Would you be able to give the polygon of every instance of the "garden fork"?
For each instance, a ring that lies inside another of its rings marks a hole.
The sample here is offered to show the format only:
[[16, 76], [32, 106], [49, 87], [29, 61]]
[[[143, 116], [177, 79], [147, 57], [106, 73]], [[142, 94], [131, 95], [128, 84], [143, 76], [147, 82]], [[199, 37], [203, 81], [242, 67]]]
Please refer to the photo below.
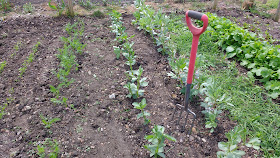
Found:
[[[186, 113], [185, 120], [183, 125], [181, 128], [181, 132], [184, 132], [186, 124], [187, 124], [188, 116], [190, 113], [193, 117], [193, 118], [189, 132], [189, 134], [190, 134], [194, 125], [194, 122], [196, 118], [196, 114], [189, 109], [190, 91], [192, 83], [194, 70], [196, 57], [199, 39], [199, 37], [206, 29], [208, 25], [208, 19], [207, 15], [194, 11], [190, 11], [190, 10], [186, 12], [186, 23], [193, 35], [192, 45], [191, 49], [189, 65], [188, 72], [186, 88], [185, 95], [185, 99], [184, 106], [177, 104], [174, 110], [171, 121], [173, 121], [176, 113], [179, 109], [179, 117], [177, 117], [176, 125], [180, 125], [180, 120], [182, 119], [182, 115], [185, 111]], [[195, 27], [192, 23], [191, 18], [192, 18], [203, 21], [203, 26], [204, 27], [200, 28]]]

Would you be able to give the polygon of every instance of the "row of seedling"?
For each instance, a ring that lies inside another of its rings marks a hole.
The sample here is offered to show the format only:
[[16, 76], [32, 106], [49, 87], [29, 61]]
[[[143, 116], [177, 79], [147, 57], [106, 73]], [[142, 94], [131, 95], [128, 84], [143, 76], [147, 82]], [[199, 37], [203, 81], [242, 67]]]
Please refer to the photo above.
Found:
[[[68, 106], [67, 100], [68, 102], [68, 98], [64, 97], [61, 97], [60, 94], [61, 88], [67, 87], [71, 86], [69, 85], [74, 82], [74, 79], [68, 77], [71, 72], [73, 69], [77, 71], [78, 69], [78, 65], [76, 57], [76, 54], [82, 54], [84, 49], [87, 46], [81, 42], [81, 37], [83, 36], [84, 28], [84, 23], [82, 22], [77, 22], [73, 24], [74, 25], [68, 24], [66, 25], [65, 29], [69, 36], [70, 37], [61, 37], [61, 38], [64, 43], [64, 44], [63, 48], [59, 48], [59, 53], [56, 55], [60, 63], [59, 64], [59, 68], [55, 73], [56, 76], [59, 81], [59, 83], [56, 87], [52, 85], [50, 85], [50, 91], [56, 96], [53, 98], [51, 98], [51, 101], [56, 104], [60, 104], [66, 106]], [[74, 109], [74, 104], [70, 104], [69, 106]]]
[[[128, 60], [124, 63], [129, 66], [129, 71], [125, 72], [128, 82], [124, 86], [128, 91], [127, 97], [130, 98], [136, 99], [144, 96], [144, 90], [139, 88], [148, 86], [148, 82], [146, 82], [147, 77], [141, 78], [141, 77], [144, 70], [140, 65], [138, 69], [134, 71], [133, 66], [136, 62], [136, 56], [134, 51], [132, 47], [134, 43], [127, 40], [134, 36], [129, 37], [125, 31], [125, 27], [121, 25], [124, 23], [121, 20], [122, 18], [120, 13], [114, 11], [109, 15], [111, 15], [112, 23], [111, 28], [113, 33], [115, 33], [116, 37], [115, 41], [117, 41], [120, 46], [114, 46], [114, 53], [116, 54], [116, 58], [119, 59], [121, 54]], [[145, 138], [147, 140], [151, 143], [144, 146], [147, 150], [151, 151], [150, 152], [150, 157], [165, 157], [164, 152], [165, 140], [166, 138], [172, 141], [176, 141], [175, 138], [164, 133], [164, 127], [159, 125], [154, 125], [154, 127], [152, 130], [152, 135], [146, 135]], [[147, 105], [145, 97], [140, 102], [136, 102], [132, 103], [133, 107], [142, 111], [137, 115], [137, 119], [144, 117], [144, 125], [150, 124], [150, 119], [146, 118], [151, 114], [144, 110]]]
[[[180, 83], [181, 87], [185, 87], [188, 69], [188, 59], [180, 57], [177, 57], [177, 50], [179, 46], [175, 42], [170, 39], [170, 35], [176, 28], [175, 26], [181, 24], [176, 24], [176, 22], [170, 22], [171, 20], [167, 15], [163, 15], [161, 11], [156, 12], [155, 10], [150, 7], [146, 5], [144, 0], [136, 0], [135, 5], [138, 10], [134, 14], [136, 20], [133, 21], [133, 24], [138, 25], [139, 30], [144, 30], [151, 35], [158, 47], [158, 51], [169, 55], [169, 63], [171, 68], [173, 72], [169, 72], [168, 75], [172, 78], [177, 79]], [[204, 98], [204, 102], [200, 105], [206, 109], [202, 112], [205, 114], [206, 122], [206, 128], [210, 128], [211, 134], [217, 126], [217, 118], [223, 109], [227, 106], [233, 106], [230, 102], [231, 98], [225, 96], [227, 95], [220, 96], [222, 88], [218, 82], [213, 78], [206, 79], [206, 78], [199, 74], [198, 68], [202, 65], [198, 54], [198, 60], [196, 64], [196, 73], [194, 79], [194, 86], [191, 93], [193, 95], [200, 94]], [[242, 139], [245, 143], [247, 135], [243, 136], [245, 133], [241, 127], [236, 127], [235, 129], [226, 134], [229, 141], [227, 142], [220, 142], [218, 146], [222, 150], [217, 153], [217, 157], [226, 157], [231, 156], [240, 157], [246, 153], [238, 149], [238, 145], [241, 141], [242, 136], [246, 138]], [[260, 141], [258, 138], [252, 138], [245, 146], [256, 148], [254, 149], [259, 149]], [[188, 30], [181, 29], [183, 31], [188, 32]], [[182, 93], [185, 91], [182, 89]]]
[[38, 52], [38, 48], [40, 44], [40, 42], [36, 42], [38, 43], [32, 48], [32, 52], [30, 54], [27, 58], [22, 65], [23, 66], [19, 68], [19, 78], [21, 78], [27, 69], [28, 65], [30, 65], [33, 61], [37, 52]]
[[[128, 81], [126, 85], [124, 85], [124, 88], [128, 90], [128, 94], [127, 97], [130, 98], [136, 99], [144, 96], [144, 90], [139, 88], [148, 86], [148, 82], [146, 82], [146, 76], [145, 78], [141, 78], [143, 71], [144, 71], [142, 67], [140, 66], [138, 70], [133, 70], [133, 65], [135, 65], [136, 61], [136, 57], [135, 52], [132, 47], [134, 43], [127, 40], [129, 39], [133, 37], [134, 36], [128, 37], [128, 36], [126, 32], [126, 28], [123, 26], [123, 22], [121, 20], [122, 18], [120, 13], [114, 10], [110, 14], [112, 22], [111, 29], [111, 30], [116, 36], [115, 41], [120, 45], [118, 46], [113, 46], [114, 48], [114, 53], [116, 54], [116, 58], [118, 59], [123, 55], [126, 59], [127, 60], [124, 64], [128, 65], [130, 70], [125, 72]], [[145, 125], [149, 123], [151, 121], [146, 117], [150, 115], [147, 111], [143, 111], [146, 106], [146, 100], [144, 97], [140, 103], [134, 102], [133, 104], [135, 108], [141, 110], [141, 113], [137, 115], [138, 119], [142, 117], [143, 117], [145, 121]]]

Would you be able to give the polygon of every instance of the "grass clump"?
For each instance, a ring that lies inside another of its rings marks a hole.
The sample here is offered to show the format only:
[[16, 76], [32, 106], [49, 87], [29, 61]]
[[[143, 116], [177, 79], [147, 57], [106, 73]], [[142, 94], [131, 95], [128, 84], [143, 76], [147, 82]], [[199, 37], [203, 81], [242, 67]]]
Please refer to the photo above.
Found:
[[105, 14], [99, 10], [95, 11], [94, 11], [92, 15], [92, 17], [95, 17], [100, 18], [100, 19], [105, 17]]

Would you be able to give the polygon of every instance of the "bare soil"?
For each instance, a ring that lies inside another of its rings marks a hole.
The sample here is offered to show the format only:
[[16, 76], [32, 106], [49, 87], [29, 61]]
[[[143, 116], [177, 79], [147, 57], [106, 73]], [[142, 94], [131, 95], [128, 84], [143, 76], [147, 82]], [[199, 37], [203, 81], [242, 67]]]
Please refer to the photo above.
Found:
[[[142, 147], [148, 142], [144, 140], [144, 135], [149, 134], [154, 124], [163, 125], [168, 133], [176, 138], [178, 142], [166, 142], [165, 152], [167, 157], [215, 157], [218, 150], [217, 144], [221, 141], [227, 141], [224, 134], [237, 124], [228, 119], [225, 111], [220, 118], [217, 129], [211, 134], [205, 127], [204, 115], [200, 112], [204, 110], [199, 106], [200, 98], [193, 100], [190, 107], [197, 115], [192, 134], [188, 135], [187, 131], [181, 133], [175, 123], [170, 121], [175, 105], [183, 103], [183, 97], [175, 81], [167, 77], [167, 73], [171, 70], [167, 61], [167, 57], [157, 53], [157, 49], [150, 37], [130, 24], [133, 18], [132, 14], [123, 14], [125, 26], [129, 35], [135, 35], [131, 40], [135, 43], [133, 47], [138, 57], [135, 69], [141, 65], [144, 69], [143, 76], [148, 78], [149, 85], [145, 90], [145, 97], [148, 103], [147, 110], [151, 115], [151, 125], [143, 126], [143, 120], [137, 120], [136, 115], [140, 112], [132, 107], [134, 100], [126, 98], [127, 91], [122, 86], [127, 82], [124, 73], [128, 69], [123, 58], [116, 60], [113, 52], [114, 36], [110, 31], [110, 21], [108, 17], [101, 19], [89, 17], [78, 17], [71, 19], [64, 17], [29, 16], [13, 18], [9, 18], [0, 24], [0, 62], [7, 61], [7, 66], [0, 75], [0, 105], [4, 104], [7, 98], [15, 99], [6, 109], [7, 114], [0, 121], [0, 157], [37, 157], [35, 144], [48, 138], [57, 139], [61, 151], [59, 157], [96, 157], [100, 158], [111, 157], [149, 157], [149, 153]], [[62, 46], [61, 36], [68, 36], [63, 27], [68, 23], [73, 23], [79, 19], [83, 20], [85, 24], [85, 34], [83, 40], [87, 45], [84, 55], [78, 55], [79, 71], [71, 71], [71, 77], [76, 81], [68, 88], [63, 90], [61, 95], [68, 97], [70, 103], [75, 105], [75, 110], [66, 107], [54, 105], [50, 100], [53, 96], [49, 89], [49, 85], [58, 85], [57, 81], [53, 71], [57, 69], [59, 62], [55, 55]], [[279, 23], [275, 23], [268, 19], [264, 19], [252, 14], [236, 9], [221, 9], [216, 13], [222, 16], [233, 17], [243, 25], [243, 23], [253, 24], [264, 32], [267, 30], [276, 39], [280, 40]], [[41, 43], [34, 61], [30, 65], [22, 78], [18, 78], [19, 69], [32, 50], [32, 48], [38, 41]], [[59, 117], [61, 121], [54, 123], [50, 129], [45, 129], [40, 118], [41, 114], [50, 118]], [[245, 147], [241, 148], [247, 152], [246, 157], [254, 157], [255, 151], [250, 151]], [[29, 1], [35, 4], [47, 3], [46, 0], [36, 1]], [[26, 1], [15, 1], [15, 5], [23, 5]], [[14, 47], [18, 43], [22, 43], [20, 48], [17, 52]], [[190, 124], [188, 122], [187, 130]], [[265, 23], [270, 25], [262, 25]]]

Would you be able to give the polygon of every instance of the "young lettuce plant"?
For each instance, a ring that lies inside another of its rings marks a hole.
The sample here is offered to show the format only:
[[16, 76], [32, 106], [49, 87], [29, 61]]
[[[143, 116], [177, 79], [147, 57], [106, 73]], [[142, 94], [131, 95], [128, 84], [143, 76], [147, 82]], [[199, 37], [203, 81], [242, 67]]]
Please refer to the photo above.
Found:
[[177, 140], [173, 137], [169, 135], [164, 133], [165, 128], [164, 127], [159, 125], [155, 125], [153, 129], [152, 130], [153, 135], [149, 135], [145, 136], [145, 139], [149, 141], [152, 144], [145, 145], [144, 147], [148, 150], [150, 151], [150, 157], [154, 157], [153, 156], [156, 158], [161, 157], [165, 158], [164, 149], [164, 148], [166, 144], [164, 142], [166, 138], [171, 141], [175, 141]]
[[[228, 142], [219, 142], [218, 145], [219, 149], [223, 151], [217, 151], [217, 157], [220, 158], [241, 158], [244, 154], [245, 156], [245, 152], [241, 150], [238, 150], [238, 146], [241, 142], [243, 138], [243, 141], [246, 141], [246, 130], [240, 127], [241, 126], [236, 126], [233, 130], [225, 134], [228, 140]], [[259, 138], [252, 138], [249, 142], [245, 144], [248, 147], [252, 147], [257, 150], [260, 149], [260, 142]]]
[[140, 112], [137, 116], [137, 120], [138, 119], [142, 117], [144, 118], [144, 125], [146, 125], [150, 123], [150, 120], [146, 118], [148, 117], [146, 116], [150, 116], [150, 113], [149, 113], [145, 111], [144, 110], [144, 109], [147, 105], [146, 100], [144, 97], [140, 103], [136, 102], [135, 101], [132, 105], [134, 106], [134, 108], [141, 110], [141, 114]]

